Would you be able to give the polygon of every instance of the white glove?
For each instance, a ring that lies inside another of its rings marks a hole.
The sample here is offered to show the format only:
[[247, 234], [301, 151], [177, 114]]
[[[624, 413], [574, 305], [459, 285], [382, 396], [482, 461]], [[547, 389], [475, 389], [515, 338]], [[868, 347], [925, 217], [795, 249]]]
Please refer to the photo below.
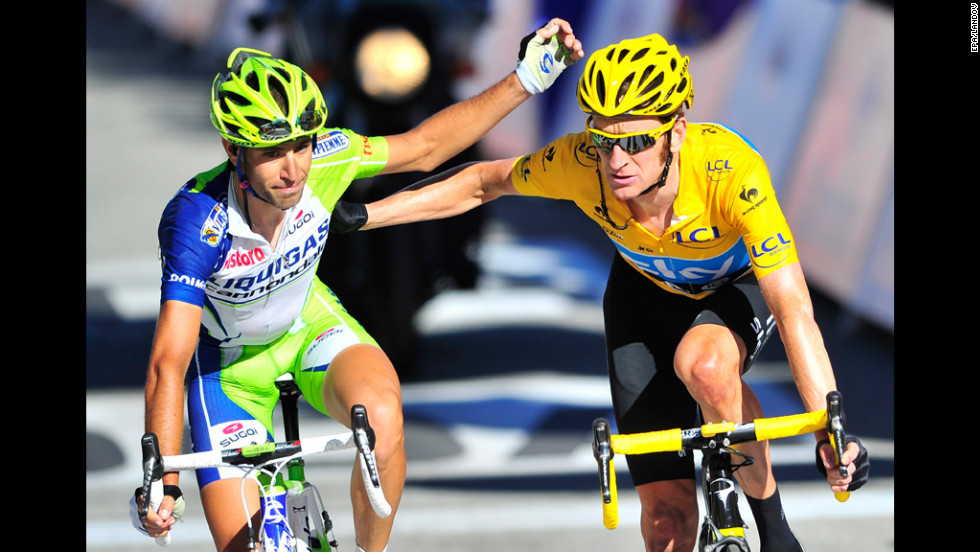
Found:
[[[131, 522], [134, 528], [142, 534], [149, 537], [150, 535], [143, 525], [140, 515], [138, 499], [142, 494], [142, 488], [137, 488], [129, 501]], [[186, 504], [181, 492], [177, 486], [166, 485], [165, 488], [165, 494], [176, 497], [173, 510], [171, 514], [178, 521], [182, 521]]]
[[559, 41], [557, 33], [548, 39], [544, 39], [534, 31], [522, 40], [519, 56], [519, 63], [516, 70], [517, 76], [524, 87], [530, 94], [537, 94], [545, 91], [550, 87], [565, 68], [575, 63], [570, 57], [572, 53]]

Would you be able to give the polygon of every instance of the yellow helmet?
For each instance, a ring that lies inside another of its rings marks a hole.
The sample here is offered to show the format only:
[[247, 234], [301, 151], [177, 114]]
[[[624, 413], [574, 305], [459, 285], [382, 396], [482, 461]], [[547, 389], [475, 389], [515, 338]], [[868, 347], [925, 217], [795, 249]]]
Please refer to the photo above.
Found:
[[694, 93], [692, 80], [688, 71], [689, 57], [681, 57], [676, 47], [668, 44], [664, 38], [657, 33], [642, 37], [625, 40], [595, 52], [590, 56], [577, 88], [578, 103], [585, 113], [611, 117], [619, 115], [663, 116], [674, 112], [685, 102], [689, 109], [693, 104]]

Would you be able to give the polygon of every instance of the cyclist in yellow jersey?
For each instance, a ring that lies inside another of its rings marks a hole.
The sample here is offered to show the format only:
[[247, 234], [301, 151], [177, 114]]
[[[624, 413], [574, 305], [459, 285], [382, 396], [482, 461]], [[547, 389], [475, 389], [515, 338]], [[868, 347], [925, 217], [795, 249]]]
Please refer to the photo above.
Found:
[[[585, 55], [568, 22], [556, 18], [523, 40], [516, 69], [481, 94], [443, 109], [404, 134], [365, 137], [349, 129], [326, 129], [327, 106], [315, 82], [298, 66], [251, 48], [236, 48], [228, 58], [228, 71], [214, 77], [211, 94], [211, 119], [221, 138], [222, 156], [218, 165], [189, 179], [166, 205], [158, 229], [162, 269], [160, 311], [149, 362], [145, 392], [145, 431], [157, 435], [163, 456], [181, 452], [185, 404], [193, 451], [220, 450], [271, 440], [277, 377], [291, 372], [310, 406], [348, 426], [353, 404], [365, 404], [374, 429], [379, 472], [388, 502], [397, 510], [406, 470], [399, 380], [394, 366], [366, 329], [353, 319], [327, 285], [314, 277], [338, 198], [357, 180], [384, 173], [430, 171], [481, 138], [496, 123], [531, 96], [545, 91], [565, 68]], [[258, 526], [259, 497], [254, 482], [243, 482], [237, 469], [209, 469], [196, 472], [203, 508], [217, 551], [247, 549], [246, 512]], [[374, 514], [361, 483], [350, 484], [357, 552], [386, 551], [395, 514], [382, 520]], [[133, 526], [146, 536], [166, 536], [183, 510], [178, 473], [164, 475], [166, 494], [158, 508], [139, 518], [140, 488], [130, 501]], [[360, 469], [351, 478], [361, 479]]]
[[[342, 204], [343, 220], [334, 219], [331, 230], [341, 232], [453, 216], [504, 195], [542, 196], [572, 201], [606, 233], [619, 251], [612, 262], [603, 305], [611, 392], [619, 433], [631, 433], [696, 425], [700, 422], [747, 421], [764, 416], [759, 400], [741, 378], [773, 330], [778, 327], [803, 404], [810, 411], [825, 409], [825, 395], [836, 388], [835, 376], [819, 330], [792, 236], [781, 212], [763, 159], [750, 142], [719, 123], [689, 123], [684, 111], [693, 105], [694, 92], [687, 59], [657, 34], [623, 41], [591, 54], [578, 85], [578, 102], [587, 116], [584, 131], [559, 138], [533, 154], [510, 159], [464, 165], [422, 181], [394, 195], [370, 204]], [[641, 531], [648, 551], [691, 551], [697, 539], [698, 517], [692, 458], [662, 454], [626, 456], [641, 502]], [[785, 521], [766, 442], [743, 446], [756, 462], [735, 472], [756, 518], [763, 552], [803, 550]], [[850, 473], [843, 479], [835, 469], [825, 431], [817, 435], [816, 462], [834, 491], [855, 490], [865, 483], [869, 468], [867, 452], [858, 438], [850, 439], [843, 460]]]

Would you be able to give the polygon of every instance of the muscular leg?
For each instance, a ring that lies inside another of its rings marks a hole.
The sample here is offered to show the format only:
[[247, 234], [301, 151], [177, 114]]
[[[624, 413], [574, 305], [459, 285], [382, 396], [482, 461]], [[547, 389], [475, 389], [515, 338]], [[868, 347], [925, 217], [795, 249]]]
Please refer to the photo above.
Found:
[[[675, 371], [699, 404], [706, 420], [712, 422], [720, 421], [741, 422], [749, 421], [764, 416], [761, 406], [753, 391], [741, 380], [741, 371], [747, 350], [741, 338], [724, 326], [713, 324], [701, 324], [690, 329], [682, 340], [675, 355]], [[768, 443], [764, 441], [739, 445], [739, 450], [755, 458], [755, 463], [738, 470], [735, 475], [744, 492], [755, 517], [763, 552], [802, 552], [803, 548], [792, 532], [783, 513], [772, 469]]]
[[694, 549], [698, 527], [698, 508], [696, 500], [695, 483], [693, 479], [680, 479], [647, 483], [637, 487], [641, 505], [641, 533], [645, 543], [647, 552], [689, 552]]
[[[702, 324], [693, 327], [685, 335], [676, 351], [674, 366], [677, 375], [700, 406], [705, 420], [709, 422], [727, 421], [735, 423], [749, 421], [763, 416], [761, 405], [753, 392], [742, 380], [741, 371], [746, 353], [746, 346], [738, 335], [724, 326], [713, 324]], [[736, 478], [746, 494], [758, 498], [767, 498], [775, 492], [776, 484], [771, 468], [768, 443], [763, 442], [740, 444], [738, 448], [755, 459], [755, 464], [739, 469], [736, 473]]]
[[406, 472], [401, 395], [398, 377], [390, 361], [380, 348], [370, 345], [361, 344], [347, 347], [334, 358], [326, 373], [323, 391], [325, 406], [332, 417], [346, 426], [350, 427], [350, 411], [353, 405], [362, 403], [367, 409], [368, 417], [376, 435], [376, 455], [384, 493], [394, 512], [386, 519], [378, 518], [369, 503], [363, 483], [360, 467], [355, 462], [351, 482], [351, 496], [354, 513], [355, 532], [358, 545], [367, 552], [380, 552], [386, 547], [403, 490]]
[[[217, 550], [221, 552], [237, 552], [247, 549], [248, 542], [246, 514], [242, 506], [240, 478], [232, 478], [215, 481], [205, 486], [201, 491], [202, 506]], [[246, 494], [248, 507], [252, 520], [253, 530], [257, 529], [261, 520], [259, 509], [258, 490], [255, 482], [250, 480], [246, 482]]]

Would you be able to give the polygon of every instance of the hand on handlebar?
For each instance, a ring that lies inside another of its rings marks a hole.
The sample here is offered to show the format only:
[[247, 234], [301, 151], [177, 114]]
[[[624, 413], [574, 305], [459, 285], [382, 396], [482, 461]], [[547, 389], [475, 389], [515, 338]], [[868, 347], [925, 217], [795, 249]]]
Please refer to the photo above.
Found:
[[847, 468], [847, 477], [842, 477], [838, 469], [834, 450], [829, 441], [825, 439], [816, 444], [816, 466], [819, 472], [826, 476], [828, 483], [834, 492], [847, 492], [854, 491], [860, 488], [867, 482], [870, 469], [870, 463], [868, 451], [857, 437], [847, 436], [847, 446], [841, 457], [841, 464]]
[[174, 524], [182, 518], [185, 504], [180, 490], [177, 486], [165, 485], [164, 490], [165, 494], [158, 509], [148, 508], [144, 519], [140, 517], [143, 500], [141, 487], [137, 488], [130, 500], [130, 509], [131, 521], [135, 529], [144, 535], [156, 538], [165, 536], [173, 528]]

